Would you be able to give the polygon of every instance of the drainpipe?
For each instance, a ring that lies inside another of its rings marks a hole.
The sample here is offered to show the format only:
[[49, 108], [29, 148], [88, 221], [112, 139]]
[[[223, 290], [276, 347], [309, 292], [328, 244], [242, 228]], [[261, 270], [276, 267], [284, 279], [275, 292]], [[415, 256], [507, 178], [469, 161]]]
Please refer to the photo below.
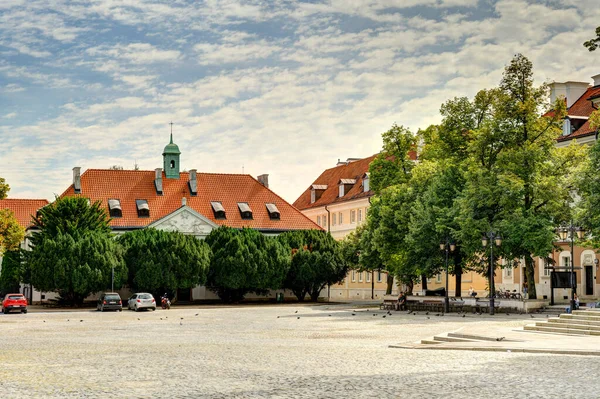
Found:
[[[329, 212], [328, 207], [329, 206], [325, 205], [325, 209], [328, 214], [328, 217], [327, 222], [328, 220], [327, 229], [328, 233], [330, 233], [331, 219], [330, 210]], [[328, 283], [328, 302], [330, 299], [330, 286]]]

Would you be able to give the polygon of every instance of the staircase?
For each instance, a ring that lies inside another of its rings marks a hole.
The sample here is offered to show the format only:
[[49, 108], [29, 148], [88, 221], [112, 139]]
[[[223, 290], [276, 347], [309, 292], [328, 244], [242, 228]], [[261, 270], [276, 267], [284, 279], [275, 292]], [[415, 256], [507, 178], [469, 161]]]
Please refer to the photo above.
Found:
[[559, 333], [579, 335], [585, 335], [600, 336], [600, 309], [592, 309], [588, 310], [577, 310], [572, 312], [572, 314], [561, 314], [556, 318], [550, 318], [546, 321], [539, 321], [532, 325], [528, 325], [524, 327], [525, 331], [543, 332], [550, 333]]
[[472, 335], [457, 333], [448, 333], [445, 335], [435, 336], [431, 339], [424, 339], [420, 341], [421, 345], [432, 345], [439, 344], [447, 342], [470, 342], [493, 341], [502, 341], [505, 337], [488, 337], [484, 336]]

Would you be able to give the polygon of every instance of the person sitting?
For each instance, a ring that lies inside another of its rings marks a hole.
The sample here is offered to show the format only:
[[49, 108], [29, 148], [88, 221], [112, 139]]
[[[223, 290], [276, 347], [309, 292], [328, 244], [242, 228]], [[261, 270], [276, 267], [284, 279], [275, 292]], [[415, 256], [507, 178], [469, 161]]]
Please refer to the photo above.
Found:
[[401, 292], [398, 297], [397, 302], [395, 308], [396, 311], [401, 310], [406, 310], [406, 304], [407, 296], [405, 292]]
[[579, 299], [576, 293], [574, 293], [575, 310], [578, 310], [579, 309], [579, 305], [580, 305]]
[[470, 286], [468, 293], [470, 297], [476, 297], [477, 295], [478, 294], [474, 291], [472, 286]]

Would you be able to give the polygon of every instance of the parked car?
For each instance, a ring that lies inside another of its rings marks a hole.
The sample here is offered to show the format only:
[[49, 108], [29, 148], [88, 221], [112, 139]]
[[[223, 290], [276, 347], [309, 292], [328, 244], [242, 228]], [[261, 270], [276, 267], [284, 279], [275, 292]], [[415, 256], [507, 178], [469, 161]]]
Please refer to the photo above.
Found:
[[27, 313], [27, 300], [24, 295], [18, 293], [16, 294], [7, 294], [4, 298], [2, 305], [2, 310], [4, 314], [8, 314], [11, 311], [17, 310], [23, 313]]
[[151, 294], [147, 293], [136, 293], [130, 297], [128, 301], [128, 309], [138, 311], [142, 309], [150, 309], [154, 311], [156, 310], [156, 302], [154, 298]]
[[115, 310], [122, 311], [122, 301], [118, 293], [102, 293], [99, 298], [97, 304], [97, 311], [111, 310]]

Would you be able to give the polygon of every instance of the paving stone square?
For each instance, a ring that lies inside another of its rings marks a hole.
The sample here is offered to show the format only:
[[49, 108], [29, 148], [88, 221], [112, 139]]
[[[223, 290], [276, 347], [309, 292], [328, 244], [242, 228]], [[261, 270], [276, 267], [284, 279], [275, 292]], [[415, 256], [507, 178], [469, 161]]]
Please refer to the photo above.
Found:
[[480, 330], [523, 326], [526, 320], [517, 316], [498, 318], [416, 316], [393, 312], [391, 317], [376, 309], [354, 308], [350, 305], [287, 305], [187, 307], [144, 312], [61, 311], [0, 315], [0, 398], [499, 398], [592, 398], [600, 396], [600, 357], [516, 353], [393, 349], [389, 345], [413, 342], [430, 336], [471, 326]]

